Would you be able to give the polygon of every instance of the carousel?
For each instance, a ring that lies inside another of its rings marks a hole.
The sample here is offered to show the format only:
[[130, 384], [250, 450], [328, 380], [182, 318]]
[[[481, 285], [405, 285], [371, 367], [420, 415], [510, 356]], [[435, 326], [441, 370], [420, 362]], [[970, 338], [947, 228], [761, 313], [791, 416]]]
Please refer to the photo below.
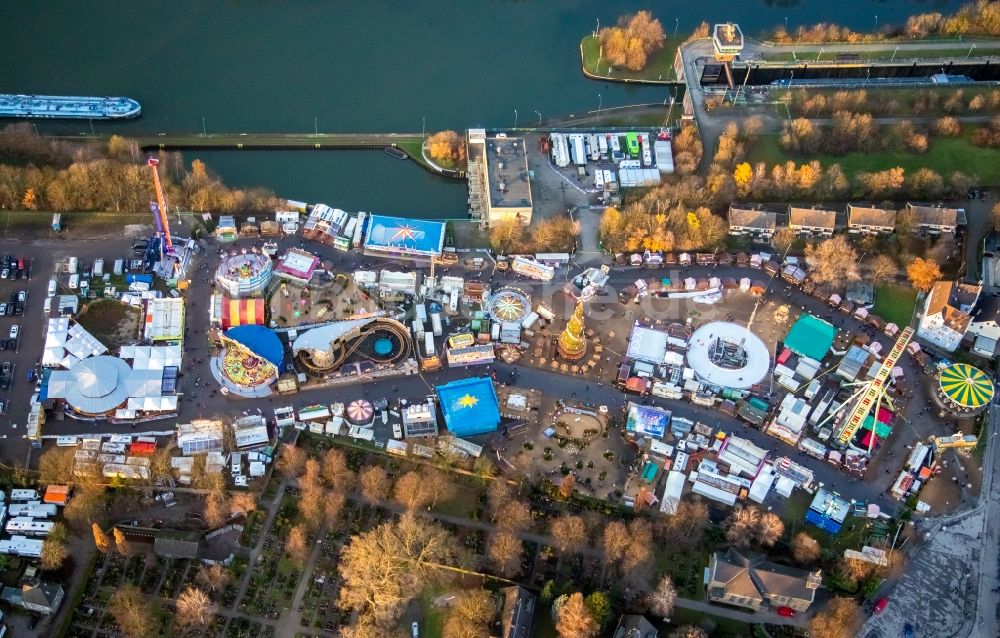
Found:
[[503, 287], [490, 295], [485, 304], [485, 309], [494, 322], [509, 323], [521, 323], [530, 312], [531, 302], [527, 294], [515, 287]]
[[220, 355], [212, 359], [211, 368], [213, 375], [221, 386], [220, 391], [224, 394], [231, 394], [251, 398], [271, 395], [271, 386], [279, 379], [279, 366], [246, 344], [229, 337], [223, 336], [224, 349]]
[[968, 417], [976, 415], [983, 411], [989, 404], [993, 398], [995, 390], [992, 379], [983, 371], [970, 365], [962, 363], [957, 363], [942, 369], [938, 376], [938, 384], [934, 396], [937, 403], [943, 408], [955, 416], [960, 417]]
[[369, 426], [373, 423], [374, 417], [374, 408], [371, 402], [365, 399], [356, 399], [349, 404], [346, 409], [347, 420], [353, 425], [360, 426]]

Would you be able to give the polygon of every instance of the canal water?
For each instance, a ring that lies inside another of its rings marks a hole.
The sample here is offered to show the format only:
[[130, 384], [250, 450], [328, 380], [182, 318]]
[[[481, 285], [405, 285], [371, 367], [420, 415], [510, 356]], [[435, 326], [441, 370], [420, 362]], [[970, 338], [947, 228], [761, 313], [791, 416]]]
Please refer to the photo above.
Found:
[[[94, 123], [95, 131], [130, 134], [168, 132], [434, 131], [445, 128], [500, 127], [537, 123], [539, 115], [553, 117], [630, 104], [663, 102], [666, 89], [589, 81], [580, 74], [577, 42], [583, 34], [637, 7], [623, 0], [375, 0], [348, 3], [323, 0], [238, 0], [149, 2], [106, 0], [96, 3], [67, 0], [7, 0], [0, 5], [0, 37], [5, 51], [0, 70], [0, 92], [132, 96], [143, 103], [143, 117], [126, 123]], [[283, 196], [349, 207], [343, 200], [359, 201], [358, 207], [450, 218], [465, 209], [464, 188], [422, 175], [414, 167], [369, 153], [199, 153], [230, 185], [265, 185]], [[669, 35], [689, 33], [700, 21], [737, 20], [749, 35], [775, 25], [832, 21], [859, 29], [901, 22], [912, 12], [952, 10], [961, 0], [745, 0], [706, 0], [698, 2], [664, 1], [651, 3]], [[39, 124], [40, 131], [89, 134], [90, 122]]]

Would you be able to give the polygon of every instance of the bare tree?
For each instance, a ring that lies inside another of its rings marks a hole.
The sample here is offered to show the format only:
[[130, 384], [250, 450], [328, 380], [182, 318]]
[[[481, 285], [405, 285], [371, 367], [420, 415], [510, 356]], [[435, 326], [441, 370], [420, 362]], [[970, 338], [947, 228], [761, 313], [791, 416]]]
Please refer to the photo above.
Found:
[[301, 489], [298, 502], [299, 510], [307, 525], [310, 530], [317, 530], [325, 518], [326, 493], [322, 487], [310, 486]]
[[516, 500], [512, 500], [500, 509], [498, 524], [500, 528], [518, 532], [522, 532], [528, 530], [531, 526], [532, 517], [530, 509], [523, 503]]
[[514, 498], [513, 490], [505, 478], [497, 478], [491, 482], [487, 490], [487, 511], [491, 522], [496, 522], [498, 514], [503, 507]]
[[422, 509], [429, 503], [431, 496], [423, 477], [420, 472], [413, 470], [403, 475], [397, 479], [393, 489], [393, 500], [405, 506], [411, 510]]
[[695, 625], [685, 625], [680, 627], [671, 634], [671, 638], [709, 638], [708, 632], [704, 629]]
[[821, 556], [821, 548], [818, 542], [806, 533], [800, 532], [793, 537], [792, 544], [792, 553], [795, 560], [799, 563], [804, 565], [813, 563]]
[[862, 623], [862, 619], [858, 603], [851, 598], [835, 597], [828, 602], [819, 613], [815, 614], [810, 620], [808, 624], [810, 636], [817, 638], [851, 638], [855, 636]]
[[209, 527], [213, 528], [217, 528], [227, 521], [231, 513], [230, 503], [224, 492], [218, 491], [212, 491], [206, 497], [204, 508], [204, 518]]
[[557, 549], [563, 553], [577, 553], [587, 544], [587, 534], [586, 525], [581, 517], [569, 514], [563, 514], [552, 521], [550, 531]]
[[746, 547], [750, 545], [753, 540], [760, 518], [760, 510], [752, 506], [738, 506], [732, 510], [729, 519], [726, 537], [729, 542], [739, 547]]
[[95, 545], [100, 552], [107, 553], [110, 548], [111, 540], [106, 532], [96, 523], [92, 523], [92, 532], [94, 539]]
[[844, 284], [858, 279], [857, 256], [856, 252], [843, 234], [806, 247], [806, 257], [810, 267], [810, 278], [818, 284], [831, 283]]
[[285, 542], [285, 551], [291, 560], [299, 566], [303, 566], [308, 558], [310, 550], [308, 536], [308, 530], [304, 524], [300, 524], [295, 526], [291, 529]]
[[129, 555], [131, 550], [130, 545], [121, 530], [116, 526], [113, 530], [113, 534], [117, 551], [122, 555], [125, 556]]
[[455, 597], [446, 615], [442, 630], [442, 638], [487, 638], [490, 634], [490, 622], [494, 616], [495, 608], [493, 597], [488, 591], [482, 589], [466, 590]]
[[651, 564], [653, 541], [651, 524], [645, 519], [638, 518], [633, 520], [628, 524], [629, 538], [629, 544], [620, 563], [621, 573], [634, 583], [641, 582], [646, 576]]
[[647, 595], [647, 601], [651, 611], [661, 618], [668, 618], [672, 614], [677, 596], [677, 592], [670, 575], [663, 575], [660, 579], [656, 588]]
[[215, 606], [208, 595], [201, 589], [189, 586], [183, 590], [177, 599], [176, 604], [177, 615], [176, 622], [180, 627], [197, 628], [205, 628], [212, 622], [215, 611]]
[[248, 514], [256, 509], [257, 503], [254, 494], [247, 492], [240, 492], [233, 495], [230, 503], [231, 511], [236, 512], [242, 512]]
[[69, 550], [67, 542], [68, 532], [66, 526], [62, 523], [56, 522], [43, 542], [40, 559], [40, 565], [43, 570], [48, 571], [53, 571], [58, 569], [62, 566], [69, 554]]
[[154, 631], [154, 616], [150, 605], [140, 589], [134, 584], [128, 583], [117, 588], [111, 596], [108, 603], [108, 609], [124, 635], [130, 638], [147, 638]]
[[203, 564], [199, 569], [196, 577], [197, 581], [210, 591], [214, 593], [219, 592], [225, 587], [229, 580], [229, 574], [225, 568], [219, 563], [213, 563], [211, 564]]
[[520, 572], [520, 565], [523, 552], [523, 544], [514, 531], [499, 529], [492, 534], [487, 553], [488, 557], [493, 563], [500, 574], [506, 577], [512, 577]]
[[369, 466], [360, 472], [359, 481], [363, 496], [368, 499], [376, 502], [384, 500], [388, 494], [390, 487], [390, 481], [387, 472], [380, 466]]
[[100, 517], [104, 509], [105, 497], [105, 489], [101, 487], [86, 486], [77, 488], [73, 496], [63, 509], [63, 515], [71, 528], [81, 531]]
[[346, 455], [339, 449], [335, 448], [331, 448], [324, 453], [321, 472], [323, 478], [330, 487], [343, 492], [346, 492], [352, 489], [356, 478], [354, 472], [348, 467]]
[[564, 499], [569, 499], [575, 489], [576, 483], [576, 477], [571, 473], [565, 476], [561, 481], [558, 488], [560, 496]]
[[289, 479], [298, 478], [304, 472], [307, 455], [304, 449], [291, 445], [286, 444], [282, 446], [281, 451], [276, 464], [276, 468], [284, 478]]
[[771, 547], [781, 536], [784, 532], [784, 523], [777, 515], [771, 512], [766, 512], [760, 516], [759, 522], [755, 531], [755, 538], [762, 546]]
[[772, 237], [772, 244], [778, 254], [785, 254], [791, 247], [798, 237], [796, 231], [787, 227], [781, 227], [776, 230]]
[[627, 526], [621, 521], [614, 520], [607, 523], [604, 529], [602, 537], [602, 546], [604, 561], [606, 565], [617, 565], [624, 556], [630, 541], [629, 532]]
[[39, 481], [44, 484], [73, 484], [77, 481], [74, 474], [75, 456], [76, 449], [67, 447], [51, 447], [38, 458]]
[[429, 495], [431, 508], [435, 508], [440, 501], [447, 501], [455, 497], [456, 491], [456, 487], [450, 475], [440, 470], [431, 470], [425, 476], [425, 481]]
[[891, 256], [886, 254], [879, 254], [871, 261], [869, 275], [871, 280], [876, 283], [890, 279], [895, 275], [898, 269], [895, 259]]
[[560, 638], [595, 638], [599, 630], [599, 626], [584, 603], [584, 596], [578, 592], [569, 595], [565, 602], [558, 608], [556, 630]]
[[454, 538], [440, 526], [407, 513], [397, 521], [385, 523], [374, 529], [352, 537], [342, 552], [338, 570], [345, 582], [340, 593], [340, 605], [345, 608], [368, 612], [377, 624], [385, 625], [396, 621], [409, 601], [419, 595], [430, 578], [435, 575], [438, 566], [454, 558]]

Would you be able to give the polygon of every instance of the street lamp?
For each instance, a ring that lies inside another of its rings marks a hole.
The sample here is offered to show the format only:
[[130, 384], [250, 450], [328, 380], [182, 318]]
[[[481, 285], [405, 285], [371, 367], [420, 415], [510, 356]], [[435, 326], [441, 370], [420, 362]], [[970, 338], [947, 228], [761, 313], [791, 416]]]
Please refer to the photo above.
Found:
[[675, 27], [672, 38], [676, 39], [679, 23], [679, 17], [675, 17]]
[[877, 31], [878, 23], [878, 16], [879, 15], [875, 14], [874, 19], [874, 31]]
[[600, 18], [596, 19], [596, 26], [597, 24], [594, 34], [595, 39], [597, 37], [600, 30], [600, 23], [599, 19]]
[[870, 77], [870, 67], [866, 72], [866, 79], [864, 85], [866, 87]]
[[784, 18], [785, 29], [787, 33], [788, 25], [788, 18], [786, 15]]
[[314, 116], [314, 134], [318, 135], [318, 116]]
[[816, 60], [819, 61], [820, 57], [824, 50], [824, 49], [822, 46], [817, 56]]
[[426, 117], [422, 115], [422, 137], [426, 137]]
[[970, 48], [969, 52], [966, 57], [968, 59], [971, 55], [972, 51], [975, 49], [976, 45], [974, 42]]
[[207, 136], [207, 133], [205, 121], [205, 117], [201, 117], [202, 125], [202, 132], [203, 136]]
[[890, 62], [892, 62], [899, 49], [899, 46], [897, 45], [891, 57]]
[[540, 111], [536, 110], [534, 112], [538, 115], [539, 125], [538, 123], [539, 127], [541, 127], [542, 119], [542, 115]]
[[598, 117], [599, 117], [602, 108], [603, 100], [602, 95], [598, 93], [599, 101], [599, 105], [597, 113]]
[[514, 109], [514, 129], [517, 129], [518, 115], [517, 109]]

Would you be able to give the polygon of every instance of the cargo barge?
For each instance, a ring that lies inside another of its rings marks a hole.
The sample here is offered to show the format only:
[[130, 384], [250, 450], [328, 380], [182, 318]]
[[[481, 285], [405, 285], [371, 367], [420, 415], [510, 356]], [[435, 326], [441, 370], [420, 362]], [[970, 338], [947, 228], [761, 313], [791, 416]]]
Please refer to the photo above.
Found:
[[0, 94], [0, 117], [54, 119], [83, 119], [96, 120], [127, 119], [139, 116], [141, 112], [141, 106], [138, 101], [125, 97], [97, 97]]

